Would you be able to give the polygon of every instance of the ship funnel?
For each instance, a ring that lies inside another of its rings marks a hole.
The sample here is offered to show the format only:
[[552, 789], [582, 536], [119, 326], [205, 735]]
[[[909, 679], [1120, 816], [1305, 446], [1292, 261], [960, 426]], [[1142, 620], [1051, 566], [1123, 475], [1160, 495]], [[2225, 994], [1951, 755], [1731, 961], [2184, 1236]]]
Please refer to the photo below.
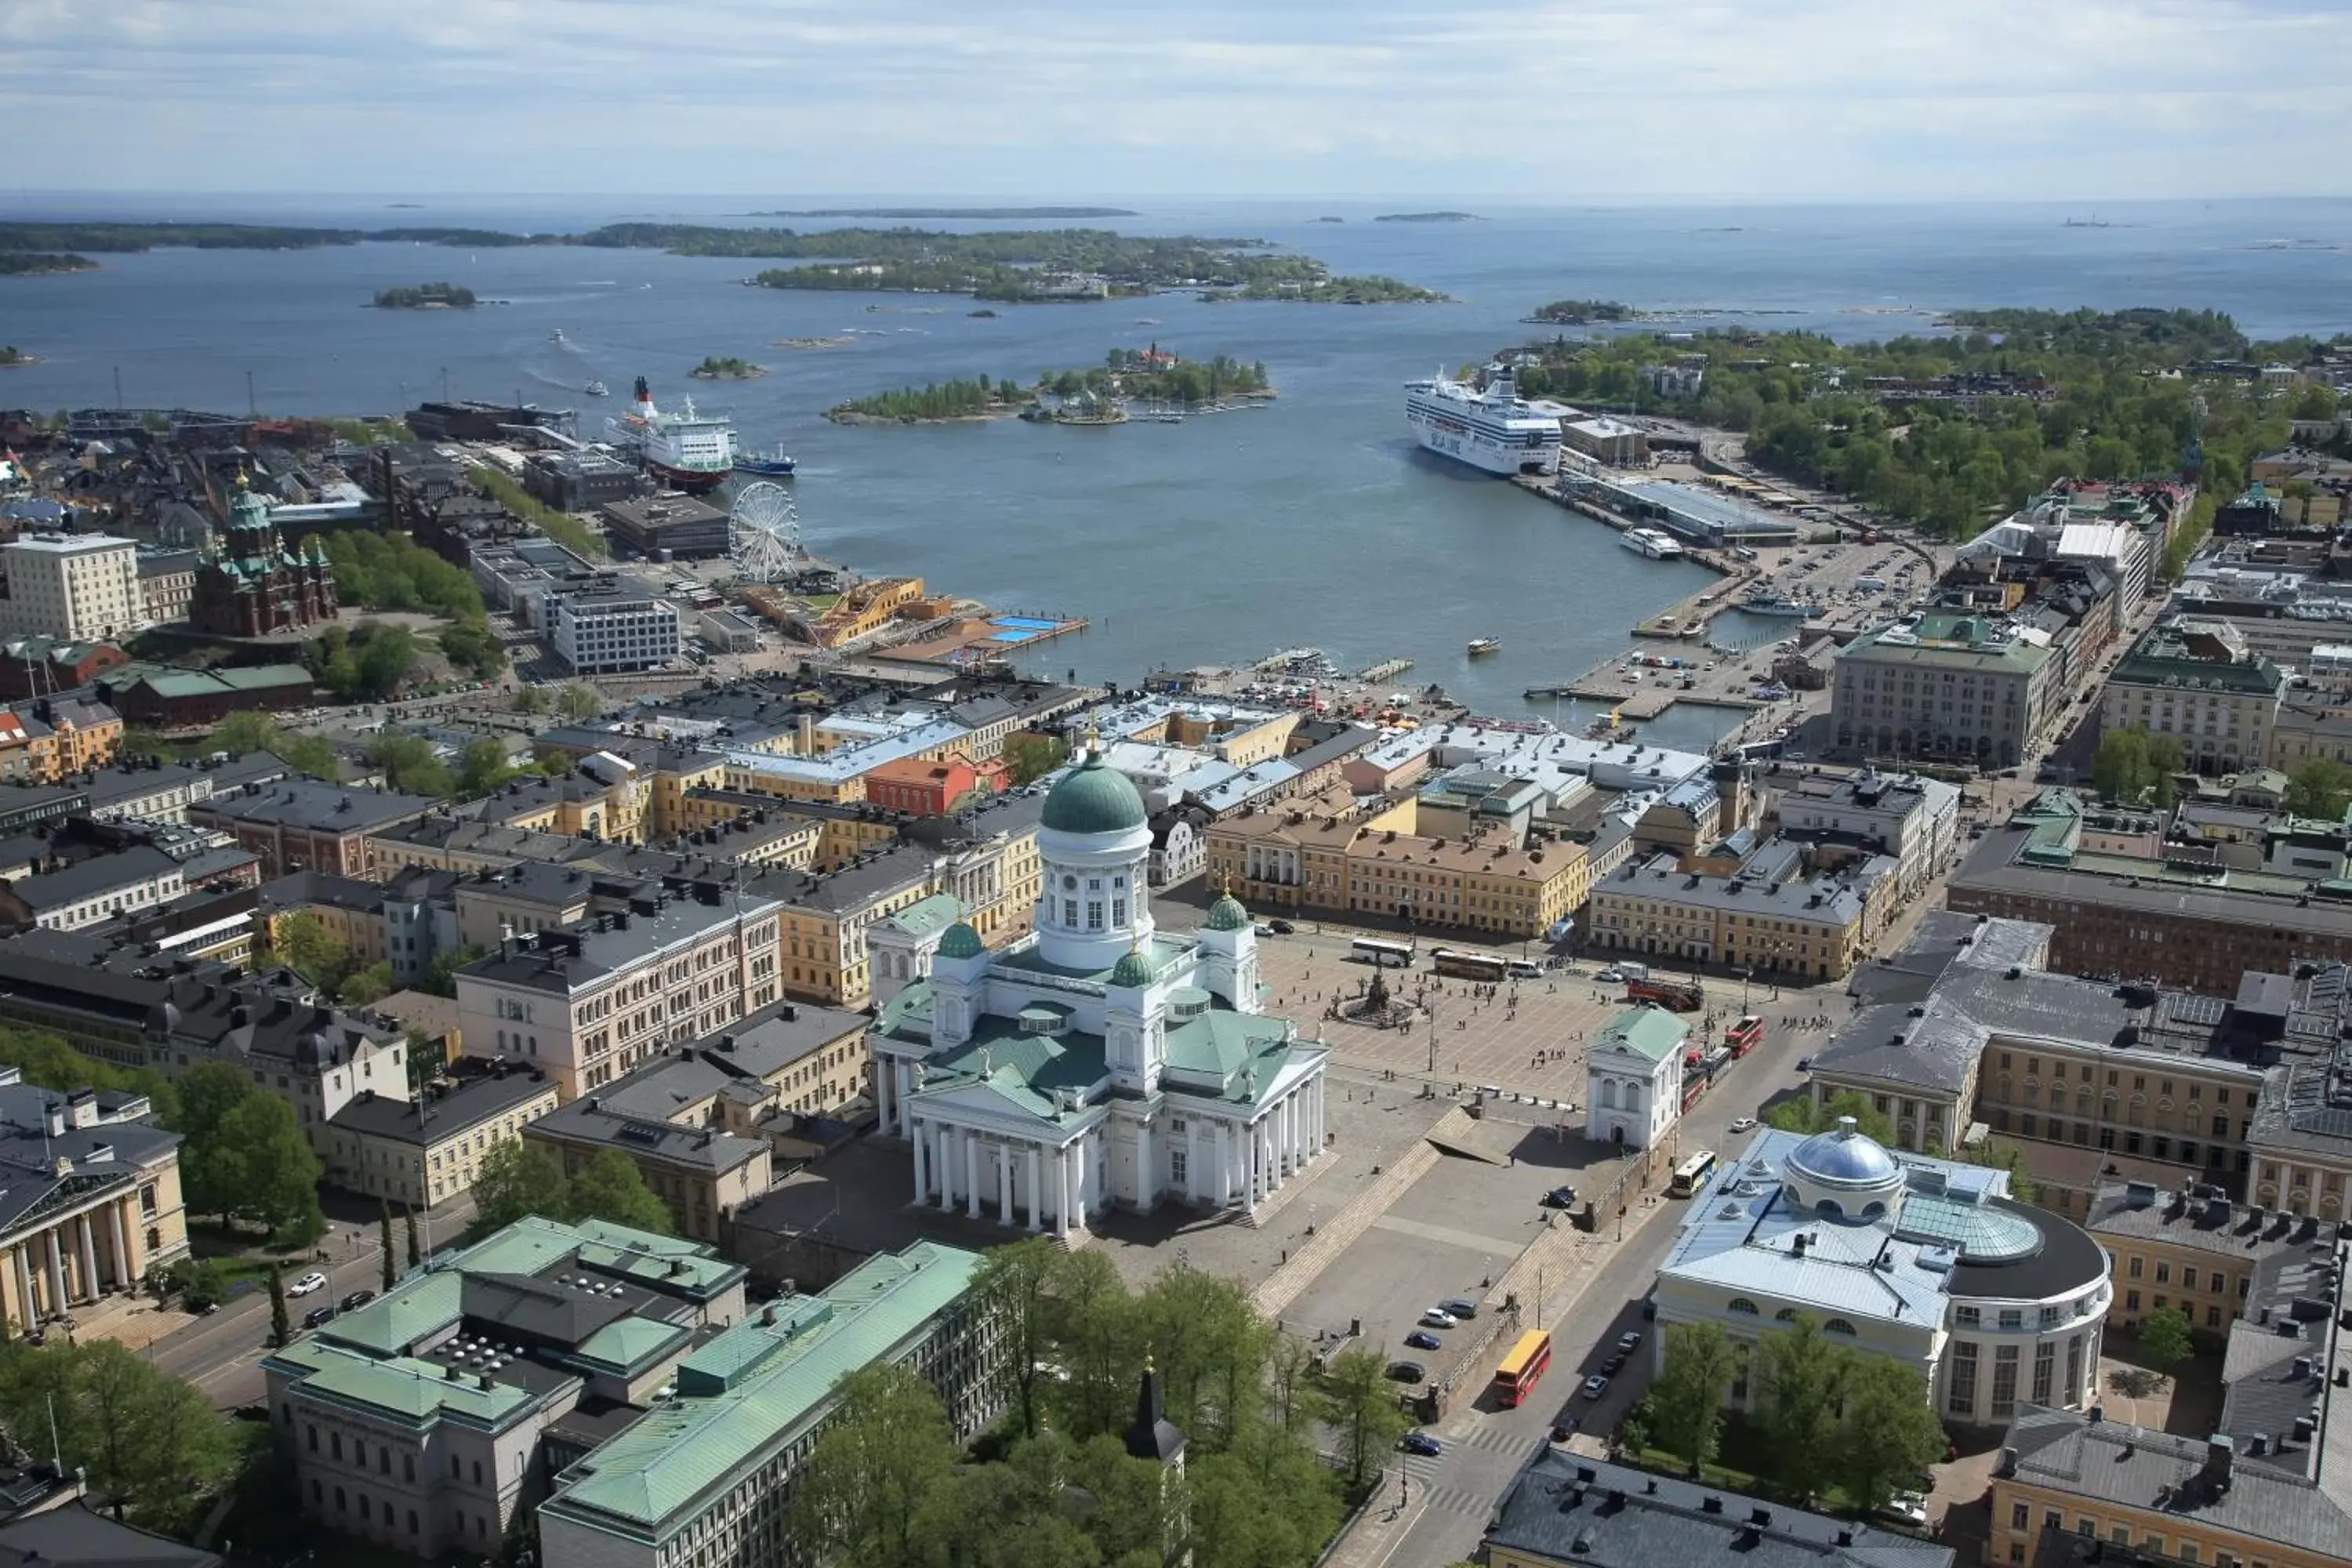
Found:
[[648, 383], [646, 377], [640, 376], [635, 380], [635, 401], [641, 407], [651, 409], [652, 402]]

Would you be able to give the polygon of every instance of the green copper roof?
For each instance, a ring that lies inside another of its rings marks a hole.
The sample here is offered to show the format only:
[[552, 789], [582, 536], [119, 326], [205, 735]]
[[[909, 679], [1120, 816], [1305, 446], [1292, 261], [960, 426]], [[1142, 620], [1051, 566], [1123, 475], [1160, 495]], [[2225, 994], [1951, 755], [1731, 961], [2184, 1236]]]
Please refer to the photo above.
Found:
[[1142, 987], [1150, 984], [1155, 977], [1154, 967], [1139, 950], [1131, 950], [1120, 957], [1110, 972], [1108, 984], [1119, 987]]
[[1234, 931], [1246, 929], [1251, 921], [1245, 907], [1228, 891], [1223, 894], [1210, 906], [1204, 924], [1206, 929], [1216, 931]]
[[1597, 1048], [1620, 1047], [1654, 1063], [1680, 1048], [1689, 1035], [1689, 1027], [1676, 1015], [1660, 1008], [1636, 1007], [1618, 1015], [1605, 1028], [1596, 1044]]
[[961, 910], [961, 901], [951, 895], [943, 893], [928, 897], [898, 911], [879, 923], [915, 936], [927, 935], [958, 921]]
[[678, 1395], [650, 1412], [561, 1476], [545, 1510], [594, 1529], [638, 1539], [664, 1540], [701, 1510], [702, 1500], [824, 1417], [840, 1378], [876, 1362], [906, 1360], [933, 1333], [940, 1318], [965, 1294], [981, 1259], [976, 1253], [919, 1242], [899, 1255], [873, 1258], [819, 1297], [777, 1302], [772, 1323], [764, 1311], [703, 1347], [681, 1367]]
[[1068, 773], [1049, 792], [1041, 819], [1043, 827], [1080, 836], [1114, 834], [1143, 826], [1148, 819], [1143, 802], [1131, 781], [1105, 764], [1099, 752], [1094, 752], [1077, 768]]
[[976, 930], [965, 921], [959, 920], [948, 929], [938, 949], [939, 956], [953, 959], [968, 959], [981, 956], [984, 951], [984, 945]]

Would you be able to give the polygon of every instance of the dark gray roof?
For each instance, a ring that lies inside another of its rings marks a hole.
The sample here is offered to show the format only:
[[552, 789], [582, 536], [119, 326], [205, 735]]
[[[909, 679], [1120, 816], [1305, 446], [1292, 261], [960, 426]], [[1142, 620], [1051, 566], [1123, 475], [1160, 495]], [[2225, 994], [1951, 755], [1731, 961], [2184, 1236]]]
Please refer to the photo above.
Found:
[[618, 1089], [640, 1104], [663, 1092], [655, 1073], [679, 1066], [675, 1062], [645, 1068], [596, 1094], [575, 1099], [530, 1124], [525, 1136], [562, 1144], [616, 1149], [635, 1161], [650, 1161], [714, 1174], [737, 1168], [756, 1157], [763, 1143], [707, 1127], [675, 1124], [652, 1114], [631, 1114], [608, 1107], [608, 1094]]
[[614, 913], [607, 930], [585, 920], [562, 931], [543, 931], [513, 939], [505, 948], [465, 967], [461, 974], [488, 982], [563, 994], [625, 968], [661, 950], [742, 918], [754, 917], [775, 908], [775, 900], [758, 890], [698, 882], [693, 896], [665, 900], [656, 909], [641, 900], [629, 911]]
[[[47, 1110], [68, 1105], [68, 1094], [18, 1082], [0, 1086], [0, 1229], [11, 1229], [54, 1201], [79, 1202], [111, 1184], [129, 1182], [180, 1144], [180, 1137], [142, 1121], [105, 1121], [53, 1134], [47, 1131]], [[118, 1114], [127, 1105], [125, 1097], [112, 1096], [100, 1105], [101, 1114]]]
[[200, 779], [209, 779], [213, 792], [221, 793], [287, 778], [289, 771], [282, 761], [269, 752], [248, 752], [221, 763], [181, 763], [158, 765], [145, 762], [121, 763], [95, 772], [86, 784], [92, 811], [102, 810], [122, 799], [150, 795]]
[[2109, 1265], [2104, 1250], [2087, 1234], [2065, 1219], [2009, 1198], [1988, 1198], [1984, 1206], [2003, 1211], [2033, 1226], [2041, 1237], [2041, 1246], [2029, 1255], [2008, 1258], [1984, 1258], [1964, 1252], [1951, 1270], [1950, 1294], [1956, 1299], [2047, 1300], [2071, 1294], [2105, 1277]]
[[10, 885], [10, 890], [36, 913], [79, 903], [117, 889], [185, 872], [180, 861], [150, 846], [135, 845], [112, 854], [95, 856], [57, 870], [24, 877]]
[[376, 884], [315, 870], [301, 870], [265, 883], [257, 889], [259, 908], [268, 910], [293, 909], [313, 904], [372, 914], [381, 910], [385, 896], [383, 889]]
[[510, 1068], [502, 1072], [485, 1074], [439, 1094], [429, 1093], [413, 1102], [368, 1094], [349, 1103], [330, 1121], [333, 1127], [366, 1135], [396, 1140], [425, 1147], [505, 1115], [518, 1106], [547, 1093], [552, 1085], [537, 1068]]
[[295, 827], [303, 830], [341, 833], [363, 831], [424, 814], [440, 804], [433, 797], [329, 784], [307, 778], [278, 782], [261, 788], [225, 797], [218, 795], [193, 805], [190, 810], [236, 823]]
[[1499, 1502], [1486, 1545], [1599, 1568], [1683, 1568], [1720, 1560], [1748, 1568], [1950, 1568], [1956, 1557], [1948, 1547], [1556, 1449], [1545, 1445]]
[[2306, 1479], [2233, 1460], [2227, 1489], [2217, 1489], [2202, 1479], [2209, 1456], [2208, 1442], [2111, 1421], [2095, 1422], [2084, 1415], [2025, 1404], [2006, 1433], [2006, 1446], [2016, 1451], [2016, 1479], [2041, 1488], [2118, 1506], [2181, 1527], [2200, 1524], [2330, 1558], [2352, 1560], [2352, 1520], [2322, 1489]]
[[0, 1561], [21, 1561], [30, 1568], [37, 1563], [53, 1568], [221, 1568], [218, 1555], [105, 1518], [77, 1503], [17, 1518], [0, 1525]]

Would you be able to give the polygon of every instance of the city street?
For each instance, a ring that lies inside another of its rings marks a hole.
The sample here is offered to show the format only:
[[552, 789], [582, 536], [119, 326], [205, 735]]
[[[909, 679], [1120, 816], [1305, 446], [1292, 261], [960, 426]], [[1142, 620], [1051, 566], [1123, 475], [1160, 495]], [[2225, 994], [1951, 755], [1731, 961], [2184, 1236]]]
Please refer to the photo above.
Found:
[[[1430, 1430], [1445, 1445], [1444, 1454], [1432, 1458], [1399, 1456], [1389, 1477], [1390, 1501], [1403, 1500], [1402, 1531], [1350, 1531], [1331, 1560], [1349, 1568], [1444, 1563], [1468, 1556], [1478, 1542], [1494, 1504], [1555, 1423], [1573, 1419], [1578, 1432], [1601, 1442], [1647, 1388], [1657, 1346], [1656, 1325], [1642, 1320], [1641, 1305], [1686, 1212], [1682, 1201], [1663, 1197], [1664, 1160], [1652, 1196], [1635, 1200], [1601, 1266], [1563, 1282], [1535, 1305], [1553, 1337], [1552, 1365], [1527, 1404], [1499, 1409], [1485, 1393], [1465, 1399]], [[1825, 1034], [1775, 1029], [1685, 1117], [1669, 1149], [1682, 1154], [1710, 1147], [1730, 1159], [1754, 1136], [1728, 1134], [1728, 1123], [1802, 1089], [1795, 1062], [1818, 1048]], [[1583, 1399], [1579, 1389], [1628, 1329], [1643, 1331], [1642, 1347], [1598, 1400]], [[1788, 1002], [1838, 1017], [1845, 1011], [1826, 991], [1785, 993]], [[1487, 1127], [1509, 1118], [1518, 1108], [1507, 1105], [1488, 1110]], [[1605, 1215], [1599, 1236], [1613, 1239], [1618, 1226]], [[1484, 1229], [1502, 1222], [1483, 1215], [1472, 1223]], [[1376, 1504], [1366, 1518], [1379, 1521], [1388, 1508]]]

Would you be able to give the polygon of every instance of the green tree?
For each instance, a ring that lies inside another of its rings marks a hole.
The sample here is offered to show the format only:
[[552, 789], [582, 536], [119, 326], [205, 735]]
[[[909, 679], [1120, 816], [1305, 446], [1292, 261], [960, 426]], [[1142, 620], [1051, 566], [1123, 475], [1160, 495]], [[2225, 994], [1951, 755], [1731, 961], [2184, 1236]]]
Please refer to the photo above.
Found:
[[352, 1007], [363, 1007], [399, 988], [397, 981], [389, 961], [379, 961], [349, 974], [336, 989], [335, 997], [341, 1005]]
[[676, 1227], [667, 1205], [647, 1186], [638, 1166], [623, 1152], [610, 1148], [600, 1151], [569, 1183], [566, 1215], [571, 1219], [598, 1219], [662, 1236], [671, 1235]]
[[564, 1174], [551, 1155], [537, 1145], [517, 1137], [495, 1144], [479, 1160], [471, 1191], [478, 1213], [467, 1233], [468, 1240], [480, 1239], [532, 1215], [561, 1220], [569, 1211], [570, 1197]]
[[2141, 1325], [2138, 1346], [2142, 1355], [2158, 1373], [2168, 1374], [2194, 1352], [2187, 1312], [2174, 1306], [2153, 1310]]
[[537, 685], [524, 684], [518, 688], [512, 699], [512, 707], [516, 712], [527, 715], [537, 715], [546, 711], [549, 704], [545, 690]]
[[2010, 1194], [2018, 1201], [2031, 1205], [2039, 1202], [2039, 1187], [2026, 1170], [2026, 1159], [2022, 1149], [2016, 1144], [1996, 1140], [1988, 1140], [1981, 1143], [1942, 1152], [1942, 1157], [1961, 1163], [2006, 1171], [2010, 1175]]
[[1370, 1348], [1358, 1346], [1341, 1352], [1327, 1363], [1323, 1389], [1323, 1420], [1339, 1435], [1341, 1457], [1349, 1483], [1359, 1487], [1384, 1466], [1388, 1451], [1411, 1426], [1400, 1406], [1380, 1355]]
[[457, 793], [468, 797], [486, 795], [513, 776], [515, 770], [509, 765], [506, 746], [495, 738], [484, 737], [468, 743], [460, 755], [457, 786]]
[[1763, 1118], [1766, 1124], [1779, 1130], [1810, 1134], [1836, 1129], [1842, 1117], [1853, 1117], [1861, 1134], [1889, 1146], [1897, 1142], [1893, 1123], [1886, 1114], [1876, 1110], [1863, 1095], [1850, 1090], [1832, 1094], [1821, 1100], [1804, 1099], [1787, 1101], [1768, 1110]]
[[393, 1242], [392, 1219], [389, 1200], [383, 1200], [380, 1219], [380, 1260], [382, 1289], [386, 1292], [391, 1291], [396, 1282], [397, 1271]]
[[1168, 1417], [1202, 1450], [1224, 1450], [1235, 1446], [1245, 1427], [1265, 1415], [1266, 1365], [1273, 1350], [1275, 1330], [1257, 1312], [1247, 1292], [1234, 1279], [1203, 1272], [1181, 1261], [1164, 1269], [1137, 1300], [1135, 1315], [1160, 1372]]
[[387, 784], [394, 790], [446, 797], [457, 794], [457, 785], [433, 743], [420, 736], [389, 733], [380, 736], [370, 748], [370, 761], [383, 771]]
[[1025, 787], [1061, 765], [1070, 750], [1066, 742], [1054, 737], [1024, 735], [1013, 738], [1003, 747], [1009, 766], [1008, 780], [1013, 788]]
[[324, 1229], [317, 1189], [322, 1172], [320, 1162], [298, 1127], [292, 1105], [270, 1093], [255, 1091], [233, 1108], [219, 1122], [219, 1154], [235, 1175], [236, 1185], [229, 1217], [256, 1224], [284, 1243], [298, 1244], [312, 1240]]
[[2102, 736], [2093, 762], [2092, 781], [2103, 799], [2112, 802], [2135, 803], [2147, 791], [2153, 780], [2147, 754], [2147, 731], [2135, 727], [2107, 731]]
[[350, 946], [331, 932], [319, 917], [302, 910], [274, 921], [270, 934], [270, 952], [277, 961], [299, 974], [313, 986], [331, 994], [354, 967]]
[[487, 626], [478, 621], [462, 621], [442, 626], [435, 635], [443, 654], [455, 668], [483, 680], [495, 679], [507, 665], [503, 643]]
[[282, 1347], [291, 1340], [290, 1317], [282, 1270], [278, 1265], [272, 1263], [268, 1268], [268, 1284], [271, 1318], [271, 1343]]
[[577, 721], [593, 719], [601, 715], [604, 706], [604, 698], [597, 689], [585, 683], [576, 683], [565, 688], [557, 700], [557, 708], [562, 716]]
[[1056, 1274], [1052, 1321], [1055, 1352], [1067, 1377], [1054, 1388], [1056, 1426], [1081, 1442], [1100, 1434], [1122, 1430], [1133, 1409], [1136, 1373], [1143, 1344], [1135, 1324], [1136, 1306], [1115, 1266], [1099, 1249], [1087, 1248], [1068, 1255]]
[[257, 1091], [247, 1075], [226, 1062], [199, 1063], [179, 1080], [181, 1109], [174, 1129], [184, 1135], [181, 1161], [184, 1198], [190, 1211], [227, 1217], [239, 1203], [245, 1174], [241, 1152], [226, 1140], [223, 1129], [231, 1112]]
[[1850, 1360], [1841, 1347], [1824, 1337], [1818, 1319], [1801, 1312], [1788, 1327], [1763, 1335], [1755, 1351], [1758, 1379], [1764, 1394], [1764, 1426], [1780, 1481], [1802, 1502], [1808, 1502], [1832, 1480], [1837, 1450], [1839, 1415]]
[[422, 1264], [422, 1257], [418, 1228], [414, 1208], [404, 1205], [403, 1215], [404, 1230], [406, 1265], [413, 1269]]
[[1001, 1329], [1006, 1348], [997, 1362], [1007, 1386], [1000, 1393], [1016, 1408], [1021, 1436], [1034, 1439], [1038, 1431], [1038, 1377], [1047, 1353], [1052, 1307], [1051, 1295], [1064, 1254], [1051, 1238], [1041, 1236], [986, 1250], [974, 1272], [972, 1294]]
[[787, 1531], [802, 1555], [856, 1568], [900, 1568], [923, 1562], [930, 1553], [917, 1530], [927, 1502], [945, 1489], [953, 1478], [957, 1454], [938, 1394], [917, 1373], [897, 1364], [877, 1362], [845, 1376], [836, 1386], [836, 1411], [807, 1457], [788, 1517]]
[[488, 955], [488, 949], [478, 945], [468, 945], [436, 953], [429, 963], [420, 988], [433, 994], [447, 997], [455, 997], [455, 977], [457, 972]]
[[2289, 811], [2296, 816], [2334, 822], [2342, 820], [2348, 804], [2352, 804], [2352, 768], [2330, 759], [2315, 758], [2296, 767], [2291, 773], [2284, 801]]
[[0, 1026], [0, 1062], [16, 1068], [23, 1082], [66, 1092], [86, 1088], [145, 1095], [163, 1125], [176, 1127], [181, 1105], [175, 1084], [157, 1071], [146, 1068], [126, 1068], [83, 1056], [62, 1037], [48, 1031]]
[[1664, 1367], [1647, 1395], [1654, 1413], [1655, 1441], [1685, 1460], [1695, 1478], [1716, 1455], [1721, 1435], [1724, 1401], [1735, 1381], [1738, 1369], [1735, 1349], [1717, 1324], [1669, 1324], [1664, 1332]]
[[1866, 1511], [1882, 1507], [1900, 1484], [1927, 1466], [1943, 1459], [1948, 1438], [1935, 1415], [1929, 1390], [1918, 1371], [1885, 1356], [1849, 1350], [1844, 1385], [1844, 1420], [1837, 1435], [1833, 1474], [1853, 1505]]
[[0, 1357], [0, 1413], [11, 1433], [47, 1435], [54, 1414], [58, 1445], [68, 1468], [84, 1471], [90, 1502], [115, 1515], [159, 1524], [185, 1524], [204, 1504], [194, 1496], [226, 1476], [233, 1458], [227, 1433], [200, 1393], [116, 1343], [101, 1341], [10, 1346]]

